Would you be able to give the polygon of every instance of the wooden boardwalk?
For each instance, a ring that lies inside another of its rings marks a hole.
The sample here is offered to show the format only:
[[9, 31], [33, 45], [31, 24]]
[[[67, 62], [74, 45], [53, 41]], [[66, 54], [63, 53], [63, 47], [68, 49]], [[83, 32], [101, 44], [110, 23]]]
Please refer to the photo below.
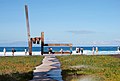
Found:
[[37, 66], [33, 73], [33, 79], [29, 81], [63, 81], [62, 78], [61, 74], [60, 63], [57, 58], [53, 55], [46, 55], [43, 60], [41, 65]]

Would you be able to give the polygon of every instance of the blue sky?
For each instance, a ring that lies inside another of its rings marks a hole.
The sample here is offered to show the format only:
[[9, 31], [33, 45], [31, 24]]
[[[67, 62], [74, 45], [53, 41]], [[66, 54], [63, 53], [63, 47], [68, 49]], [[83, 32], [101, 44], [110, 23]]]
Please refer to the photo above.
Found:
[[46, 43], [50, 42], [51, 43], [72, 43], [75, 45], [120, 45], [120, 17], [120, 0], [0, 0], [0, 46], [27, 46], [27, 32], [25, 15], [25, 11], [24, 7], [26, 3], [27, 4], [29, 9], [29, 18], [31, 37], [33, 37], [40, 36], [40, 35], [42, 31], [45, 33], [45, 37]]

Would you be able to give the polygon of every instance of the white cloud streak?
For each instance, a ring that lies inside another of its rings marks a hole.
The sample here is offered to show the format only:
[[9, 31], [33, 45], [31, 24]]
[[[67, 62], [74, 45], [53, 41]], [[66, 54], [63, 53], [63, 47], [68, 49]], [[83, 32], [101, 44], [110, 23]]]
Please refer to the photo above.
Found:
[[83, 30], [74, 30], [70, 31], [67, 31], [67, 32], [75, 34], [92, 34], [97, 33], [95, 31]]

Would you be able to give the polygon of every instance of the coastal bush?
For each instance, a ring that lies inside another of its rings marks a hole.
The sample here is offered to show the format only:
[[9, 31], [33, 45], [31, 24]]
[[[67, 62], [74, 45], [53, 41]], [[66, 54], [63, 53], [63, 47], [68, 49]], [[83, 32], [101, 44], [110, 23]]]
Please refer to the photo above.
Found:
[[63, 80], [68, 81], [65, 78], [65, 77], [73, 75], [77, 75], [75, 76], [79, 75], [81, 76], [86, 75], [84, 76], [89, 75], [90, 75], [98, 77], [100, 77], [100, 79], [98, 80], [103, 81], [119, 81], [120, 79], [120, 60], [119, 58], [115, 58], [110, 56], [98, 56], [88, 55], [90, 56], [82, 55], [71, 55], [69, 56], [57, 56], [57, 57], [59, 60], [61, 64], [62, 73], [63, 77]]
[[39, 65], [40, 64], [41, 64], [43, 57], [44, 56], [18, 56], [14, 57], [0, 57], [0, 81], [27, 81], [31, 79], [32, 79], [33, 75], [32, 74], [35, 66]]

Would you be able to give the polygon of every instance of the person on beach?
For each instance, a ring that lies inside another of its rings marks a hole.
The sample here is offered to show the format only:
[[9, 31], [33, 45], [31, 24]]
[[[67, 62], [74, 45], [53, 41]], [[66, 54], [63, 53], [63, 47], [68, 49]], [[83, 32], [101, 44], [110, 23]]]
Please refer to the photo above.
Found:
[[95, 51], [94, 47], [93, 46], [92, 51], [93, 56]]
[[80, 49], [82, 48], [78, 48], [78, 52], [79, 54], [81, 50]]
[[48, 48], [48, 54], [50, 54], [50, 48]]
[[120, 47], [119, 48], [118, 46], [117, 51], [120, 51]]
[[5, 57], [6, 54], [6, 48], [3, 49], [4, 55]]
[[70, 56], [72, 53], [72, 49], [70, 49]]
[[50, 51], [52, 55], [53, 53], [52, 48], [50, 48]]
[[98, 47], [96, 47], [96, 54], [98, 54]]
[[15, 49], [13, 47], [12, 50], [12, 56], [14, 56]]
[[52, 48], [49, 48], [48, 51], [49, 54], [52, 54]]
[[27, 55], [27, 49], [25, 47], [25, 55]]
[[63, 50], [62, 47], [60, 51], [61, 53], [62, 54], [63, 54]]
[[119, 45], [117, 49], [119, 55], [120, 52], [120, 48]]
[[83, 55], [83, 50], [85, 49], [81, 48], [80, 51], [81, 49], [81, 55]]
[[76, 53], [78, 53], [78, 49], [80, 48], [76, 48]]

